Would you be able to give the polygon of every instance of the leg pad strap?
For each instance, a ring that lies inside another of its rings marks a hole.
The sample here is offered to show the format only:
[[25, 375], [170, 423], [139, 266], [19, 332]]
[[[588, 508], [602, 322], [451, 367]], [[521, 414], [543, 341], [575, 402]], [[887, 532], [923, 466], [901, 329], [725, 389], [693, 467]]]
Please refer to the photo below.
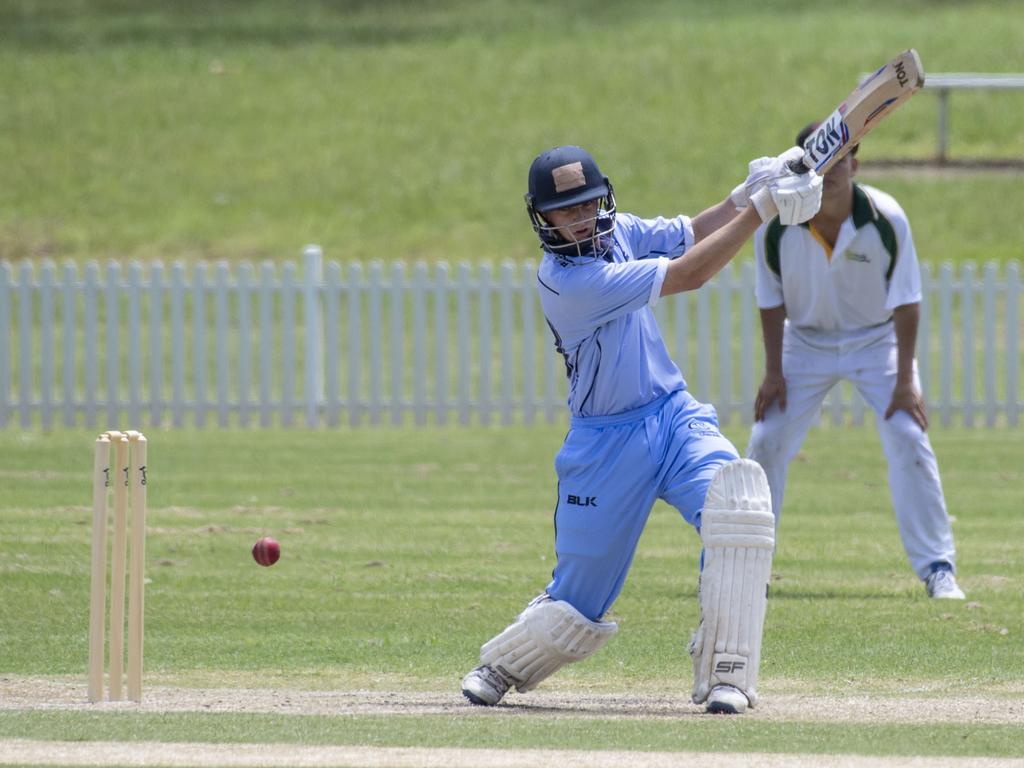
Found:
[[619, 628], [614, 622], [590, 621], [567, 602], [554, 600], [545, 594], [533, 599], [512, 625], [481, 647], [481, 663], [496, 669], [512, 681], [520, 692], [528, 691], [566, 664], [581, 660], [591, 655], [604, 645]]

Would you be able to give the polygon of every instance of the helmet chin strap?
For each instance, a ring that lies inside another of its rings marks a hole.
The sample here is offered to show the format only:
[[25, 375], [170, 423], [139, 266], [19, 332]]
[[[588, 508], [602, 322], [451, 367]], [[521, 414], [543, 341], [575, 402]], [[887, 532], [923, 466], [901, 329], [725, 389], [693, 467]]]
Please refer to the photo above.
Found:
[[586, 221], [593, 221], [595, 230], [591, 236], [582, 240], [567, 240], [551, 222], [540, 213], [536, 214], [535, 227], [542, 243], [542, 247], [560, 257], [569, 260], [575, 264], [584, 264], [603, 259], [611, 249], [614, 240], [613, 235], [615, 210], [613, 196], [607, 211], [602, 206], [593, 218], [574, 222], [574, 226]]
[[598, 260], [603, 257], [604, 253], [598, 253], [598, 247], [600, 240], [598, 235], [581, 241], [570, 241], [558, 235], [559, 243], [549, 243], [545, 247], [555, 255], [576, 264], [583, 264]]
[[[556, 255], [569, 259], [576, 264], [586, 264], [603, 259], [610, 249], [611, 244], [610, 237], [603, 233], [596, 233], [592, 237], [582, 241], [565, 241], [564, 245], [555, 247]], [[605, 245], [606, 236], [609, 242]]]

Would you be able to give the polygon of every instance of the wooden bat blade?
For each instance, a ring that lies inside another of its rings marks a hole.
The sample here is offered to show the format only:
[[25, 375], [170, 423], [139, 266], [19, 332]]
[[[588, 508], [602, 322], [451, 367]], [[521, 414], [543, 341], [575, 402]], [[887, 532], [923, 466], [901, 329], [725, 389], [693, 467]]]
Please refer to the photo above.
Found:
[[924, 85], [924, 70], [916, 50], [908, 49], [867, 77], [819, 126], [804, 142], [803, 168], [793, 168], [800, 171], [813, 168], [819, 175], [823, 174], [844, 156], [889, 114], [904, 103]]

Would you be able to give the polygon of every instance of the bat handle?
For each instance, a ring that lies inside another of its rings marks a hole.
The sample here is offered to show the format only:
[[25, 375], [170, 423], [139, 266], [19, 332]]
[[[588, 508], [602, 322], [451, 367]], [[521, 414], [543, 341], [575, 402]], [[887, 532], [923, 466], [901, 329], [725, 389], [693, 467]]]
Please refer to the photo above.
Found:
[[796, 174], [804, 174], [811, 170], [811, 167], [807, 165], [803, 159], [789, 161], [788, 166], [789, 170]]

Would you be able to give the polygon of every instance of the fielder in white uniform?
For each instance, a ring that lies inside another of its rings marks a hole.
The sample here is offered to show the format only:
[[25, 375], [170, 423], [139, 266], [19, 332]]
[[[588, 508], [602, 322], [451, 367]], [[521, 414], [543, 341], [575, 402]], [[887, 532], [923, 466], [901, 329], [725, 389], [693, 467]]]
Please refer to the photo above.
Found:
[[[891, 497], [902, 541], [913, 570], [923, 580], [929, 597], [964, 599], [955, 577], [955, 548], [935, 456], [926, 433], [928, 422], [914, 359], [921, 293], [919, 266], [907, 217], [897, 202], [885, 192], [853, 181], [858, 165], [855, 149], [825, 174], [822, 207], [810, 221], [798, 226], [783, 226], [778, 219], [763, 224], [755, 235], [756, 293], [761, 316], [767, 370], [755, 400], [755, 421], [746, 455], [763, 466], [771, 490], [773, 510], [778, 524], [783, 503], [788, 465], [798, 451], [828, 392], [841, 380], [850, 380], [873, 410], [888, 466]], [[798, 137], [798, 145], [817, 126], [812, 123]]]
[[570, 429], [554, 463], [559, 483], [555, 522], [556, 565], [550, 582], [507, 628], [482, 646], [479, 665], [462, 679], [462, 692], [473, 705], [495, 706], [513, 686], [526, 693], [564, 665], [591, 656], [613, 636], [618, 625], [602, 619], [621, 590], [651, 508], [659, 497], [675, 507], [700, 534], [703, 547], [700, 585], [701, 623], [690, 644], [694, 670], [693, 701], [711, 712], [736, 714], [755, 704], [761, 641], [775, 529], [767, 482], [757, 463], [740, 458], [734, 446], [720, 433], [714, 408], [694, 400], [665, 346], [652, 309], [661, 296], [698, 288], [730, 261], [761, 222], [777, 216], [794, 224], [813, 216], [821, 200], [821, 179], [814, 173], [796, 176], [785, 168], [791, 154], [752, 161], [747, 179], [727, 198], [696, 216], [648, 219], [616, 211], [613, 188], [589, 153], [579, 147], [561, 146], [540, 154], [531, 165], [526, 200], [529, 217], [543, 249], [537, 288], [569, 381]]

